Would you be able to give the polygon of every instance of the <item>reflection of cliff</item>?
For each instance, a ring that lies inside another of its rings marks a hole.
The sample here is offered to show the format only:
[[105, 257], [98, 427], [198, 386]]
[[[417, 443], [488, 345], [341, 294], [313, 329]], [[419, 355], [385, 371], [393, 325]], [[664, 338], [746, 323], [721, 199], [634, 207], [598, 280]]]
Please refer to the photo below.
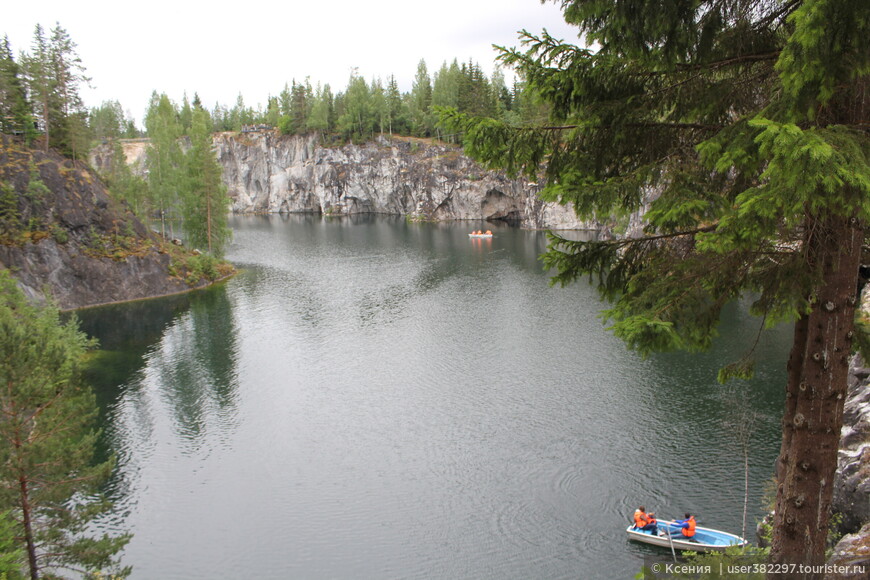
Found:
[[436, 221], [453, 220], [487, 220], [513, 223], [528, 228], [576, 229], [584, 227], [569, 207], [543, 202], [536, 196], [539, 186], [522, 180], [512, 180], [499, 173], [486, 171], [454, 147], [405, 138], [381, 139], [365, 144], [326, 148], [319, 145], [316, 137], [282, 137], [272, 131], [249, 134], [224, 133], [215, 136], [215, 147], [236, 212], [263, 212], [278, 213], [311, 212], [335, 215], [366, 213], [392, 214]]

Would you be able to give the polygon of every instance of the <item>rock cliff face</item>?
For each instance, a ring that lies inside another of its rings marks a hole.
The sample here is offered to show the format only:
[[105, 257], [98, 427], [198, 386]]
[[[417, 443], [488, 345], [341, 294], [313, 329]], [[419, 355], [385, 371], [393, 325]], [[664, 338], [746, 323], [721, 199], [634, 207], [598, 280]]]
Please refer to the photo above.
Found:
[[852, 362], [852, 375], [845, 404], [838, 462], [838, 476], [835, 482], [833, 508], [835, 512], [842, 514], [841, 528], [853, 533], [864, 524], [870, 523], [870, 372], [859, 355], [855, 355]]
[[188, 270], [190, 252], [166, 243], [153, 234], [121, 203], [109, 196], [102, 182], [87, 168], [53, 152], [45, 153], [25, 148], [22, 144], [6, 136], [0, 136], [0, 268], [8, 268], [18, 281], [20, 287], [32, 300], [43, 301], [49, 293], [61, 309], [73, 309], [101, 304], [173, 294], [210, 283]]
[[596, 225], [579, 221], [570, 207], [540, 201], [536, 195], [539, 185], [522, 180], [512, 180], [499, 173], [484, 170], [455, 147], [431, 144], [423, 140], [404, 138], [382, 138], [364, 145], [320, 146], [317, 136], [281, 136], [272, 131], [250, 133], [224, 133], [215, 136], [214, 143], [235, 213], [264, 212], [277, 213], [310, 212], [332, 215], [371, 213], [402, 215], [425, 220], [475, 220], [506, 221], [526, 228], [582, 229]]

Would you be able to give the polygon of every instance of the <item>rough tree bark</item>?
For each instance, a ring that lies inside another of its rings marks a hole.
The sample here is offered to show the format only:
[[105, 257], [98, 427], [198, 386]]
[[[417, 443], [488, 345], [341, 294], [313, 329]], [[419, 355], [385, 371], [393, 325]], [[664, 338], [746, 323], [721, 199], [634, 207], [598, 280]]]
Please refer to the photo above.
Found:
[[[822, 266], [824, 285], [813, 299], [812, 311], [796, 322], [793, 345], [788, 362], [788, 377], [781, 452], [777, 461], [777, 492], [771, 562], [775, 564], [802, 564], [819, 567], [824, 563], [827, 528], [847, 384], [848, 364], [854, 329], [854, 316], [857, 299], [857, 278], [864, 232], [863, 225], [855, 218], [831, 216], [807, 220], [803, 248], [809, 264]], [[777, 574], [776, 578], [816, 578], [822, 574], [799, 574], [796, 570], [788, 575]]]

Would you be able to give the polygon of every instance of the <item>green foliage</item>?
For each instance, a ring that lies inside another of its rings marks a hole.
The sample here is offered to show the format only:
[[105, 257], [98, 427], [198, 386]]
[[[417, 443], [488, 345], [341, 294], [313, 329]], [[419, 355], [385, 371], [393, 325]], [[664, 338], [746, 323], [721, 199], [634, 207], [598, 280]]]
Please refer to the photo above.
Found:
[[131, 138], [139, 137], [135, 128], [133, 120], [128, 118], [121, 105], [117, 100], [103, 102], [100, 106], [90, 110], [88, 116], [88, 126], [94, 138], [99, 140], [108, 139]]
[[7, 37], [4, 37], [0, 43], [0, 132], [8, 134], [16, 134], [23, 135], [28, 142], [34, 137], [33, 120], [28, 101], [22, 69], [14, 59], [12, 50]]
[[173, 218], [172, 211], [177, 202], [177, 195], [184, 177], [182, 170], [183, 156], [179, 142], [182, 132], [175, 106], [165, 94], [158, 95], [154, 92], [145, 120], [145, 124], [151, 140], [147, 160], [149, 192], [150, 194], [149, 205], [160, 214], [161, 222], [161, 233], [166, 237], [166, 220]]
[[[449, 131], [462, 133], [465, 151], [489, 166], [545, 182], [542, 198], [571, 204], [579, 215], [606, 221], [634, 212], [645, 212], [646, 227], [621, 239], [575, 242], [552, 236], [544, 264], [556, 271], [554, 283], [568, 283], [586, 275], [613, 304], [604, 314], [614, 333], [642, 354], [675, 349], [702, 350], [711, 346], [723, 305], [739, 297], [753, 296], [752, 311], [768, 325], [798, 320], [794, 352], [835, 352], [843, 347], [841, 336], [822, 323], [831, 312], [851, 314], [861, 242], [870, 213], [870, 142], [866, 90], [870, 66], [870, 3], [853, 0], [796, 0], [792, 2], [746, 2], [742, 0], [609, 1], [569, 0], [561, 3], [567, 21], [576, 25], [590, 48], [577, 47], [544, 34], [521, 33], [522, 49], [502, 50], [501, 61], [516, 68], [528, 91], [550, 105], [550, 117], [530, 127], [511, 125], [506, 118], [471, 116], [455, 109], [441, 109], [441, 122]], [[813, 435], [790, 438], [797, 415], [822, 410], [820, 396], [806, 396], [786, 406], [780, 487], [774, 561], [820, 562], [823, 557], [818, 533], [805, 540], [802, 529], [820, 529], [826, 517], [824, 495], [794, 467], [799, 458], [811, 452], [823, 478], [833, 476], [836, 452], [823, 443], [821, 423]], [[753, 341], [743, 359], [721, 370], [719, 379], [750, 376]], [[789, 393], [823, 373], [797, 364], [789, 374]], [[839, 393], [845, 390], [845, 371], [825, 370], [828, 387]], [[838, 414], [823, 416], [828, 433], [839, 430]]]
[[83, 355], [93, 344], [78, 329], [75, 320], [62, 325], [58, 310], [52, 307], [37, 307], [28, 303], [7, 270], [0, 275], [0, 381], [5, 386], [0, 397], [5, 419], [0, 424], [0, 483], [0, 510], [13, 510], [20, 548], [26, 553], [32, 577], [62, 569], [98, 570], [116, 567], [114, 556], [129, 540], [128, 536], [94, 538], [86, 534], [89, 522], [110, 507], [98, 494], [99, 486], [111, 472], [112, 462], [92, 463], [99, 432], [92, 428], [97, 411], [93, 394], [80, 380]]
[[26, 191], [27, 197], [33, 202], [38, 205], [47, 195], [51, 193], [49, 189], [42, 180], [39, 172], [39, 168], [31, 161], [28, 185]]
[[202, 280], [216, 281], [221, 275], [221, 261], [212, 255], [206, 254], [200, 254], [187, 257], [186, 262], [187, 274], [184, 281], [190, 286], [194, 286]]
[[109, 189], [117, 199], [127, 202], [134, 214], [140, 217], [146, 216], [153, 198], [149, 189], [148, 183], [142, 178], [134, 174], [127, 164], [124, 152], [121, 143], [115, 139], [112, 144], [112, 152], [110, 165], [107, 171], [101, 175], [105, 181]]
[[16, 536], [17, 526], [10, 512], [4, 512], [0, 514], [0, 579], [9, 580], [16, 580], [22, 577], [20, 572], [23, 567], [24, 556], [24, 552], [18, 543]]
[[710, 570], [708, 572], [690, 576], [699, 580], [716, 580], [720, 579], [733, 580], [763, 580], [767, 577], [764, 572], [766, 563], [769, 553], [768, 549], [750, 547], [742, 548], [730, 547], [724, 552], [697, 553], [689, 552], [683, 552], [687, 566], [702, 570]]
[[185, 230], [190, 245], [208, 250], [213, 256], [220, 257], [231, 235], [227, 222], [230, 201], [221, 177], [222, 170], [212, 150], [212, 143], [209, 129], [211, 124], [208, 112], [197, 107], [193, 112], [190, 140], [191, 146], [184, 159], [185, 182], [181, 192], [181, 211]]
[[0, 183], [0, 233], [5, 234], [10, 234], [16, 231], [19, 227], [19, 221], [18, 202], [17, 195], [11, 183], [4, 181]]
[[[705, 349], [714, 335], [720, 309], [728, 301], [751, 291], [757, 297], [752, 309], [771, 325], [809, 311], [809, 298], [824, 274], [798, 250], [807, 214], [829, 212], [867, 220], [870, 183], [867, 136], [857, 125], [809, 125], [795, 123], [794, 101], [776, 87], [790, 87], [801, 77], [795, 50], [808, 59], [808, 49], [823, 51], [821, 18], [846, 18], [846, 10], [831, 2], [807, 2], [784, 23], [789, 10], [750, 13], [739, 10], [739, 2], [564, 2], [566, 19], [602, 45], [595, 51], [563, 43], [545, 33], [520, 37], [527, 50], [503, 50], [501, 61], [516, 67], [531, 89], [552, 105], [551, 124], [519, 128], [492, 117], [474, 117], [449, 108], [439, 110], [442, 125], [462, 135], [465, 151], [490, 167], [545, 180], [544, 199], [572, 204], [578, 215], [606, 220], [645, 208], [645, 236], [616, 241], [570, 242], [554, 236], [543, 261], [556, 270], [555, 283], [570, 283], [583, 274], [597, 281], [603, 296], [615, 302], [606, 315], [614, 332], [643, 353], [675, 349]], [[822, 72], [806, 71], [810, 76], [831, 75], [837, 82], [817, 82], [847, 92], [849, 83], [867, 71], [867, 50], [858, 55], [856, 29], [868, 25], [849, 22], [839, 49], [850, 64], [848, 71], [838, 64]], [[722, 379], [747, 376], [753, 370], [750, 360], [723, 369]], [[852, 21], [863, 22], [856, 3], [848, 2]]]
[[55, 241], [59, 244], [66, 244], [69, 240], [69, 234], [67, 230], [63, 228], [56, 224], [52, 224], [51, 229], [51, 234]]
[[84, 153], [90, 137], [85, 118], [86, 112], [78, 90], [82, 84], [87, 84], [91, 81], [85, 74], [85, 69], [77, 53], [77, 45], [59, 23], [51, 31], [51, 37], [47, 38], [41, 24], [35, 27], [31, 53], [22, 53], [21, 65], [24, 81], [30, 101], [32, 118], [38, 120], [42, 131], [45, 150], [53, 146], [76, 159]]

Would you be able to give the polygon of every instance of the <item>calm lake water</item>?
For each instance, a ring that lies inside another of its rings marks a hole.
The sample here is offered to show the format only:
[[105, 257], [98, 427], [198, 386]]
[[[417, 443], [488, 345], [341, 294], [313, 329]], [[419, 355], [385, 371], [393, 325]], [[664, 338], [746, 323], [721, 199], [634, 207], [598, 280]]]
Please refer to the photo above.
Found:
[[761, 498], [779, 447], [779, 429], [790, 328], [768, 332], [758, 347], [759, 363], [755, 380], [727, 387], [716, 384], [716, 370], [752, 344], [759, 323], [737, 305], [729, 310], [714, 351], [703, 355], [671, 354], [642, 359], [604, 329], [596, 290], [585, 283], [552, 289], [538, 259], [546, 244], [544, 233], [498, 228], [492, 240], [470, 240], [466, 233], [485, 224], [410, 224], [394, 218], [232, 217], [235, 236], [227, 256], [243, 271], [224, 285], [191, 295], [83, 311], [82, 328], [100, 339], [104, 349], [92, 377], [102, 409], [106, 450], [116, 454], [119, 465], [108, 489], [116, 508], [102, 526], [136, 534], [123, 555], [135, 579], [494, 579], [633, 578], [645, 556], [660, 550], [626, 541], [624, 529], [634, 508], [643, 503], [664, 518], [695, 512], [701, 524], [740, 533], [743, 503], [743, 462], [738, 443], [724, 423], [745, 407], [737, 395], [747, 393], [758, 413], [751, 449], [750, 530], [761, 513]]

